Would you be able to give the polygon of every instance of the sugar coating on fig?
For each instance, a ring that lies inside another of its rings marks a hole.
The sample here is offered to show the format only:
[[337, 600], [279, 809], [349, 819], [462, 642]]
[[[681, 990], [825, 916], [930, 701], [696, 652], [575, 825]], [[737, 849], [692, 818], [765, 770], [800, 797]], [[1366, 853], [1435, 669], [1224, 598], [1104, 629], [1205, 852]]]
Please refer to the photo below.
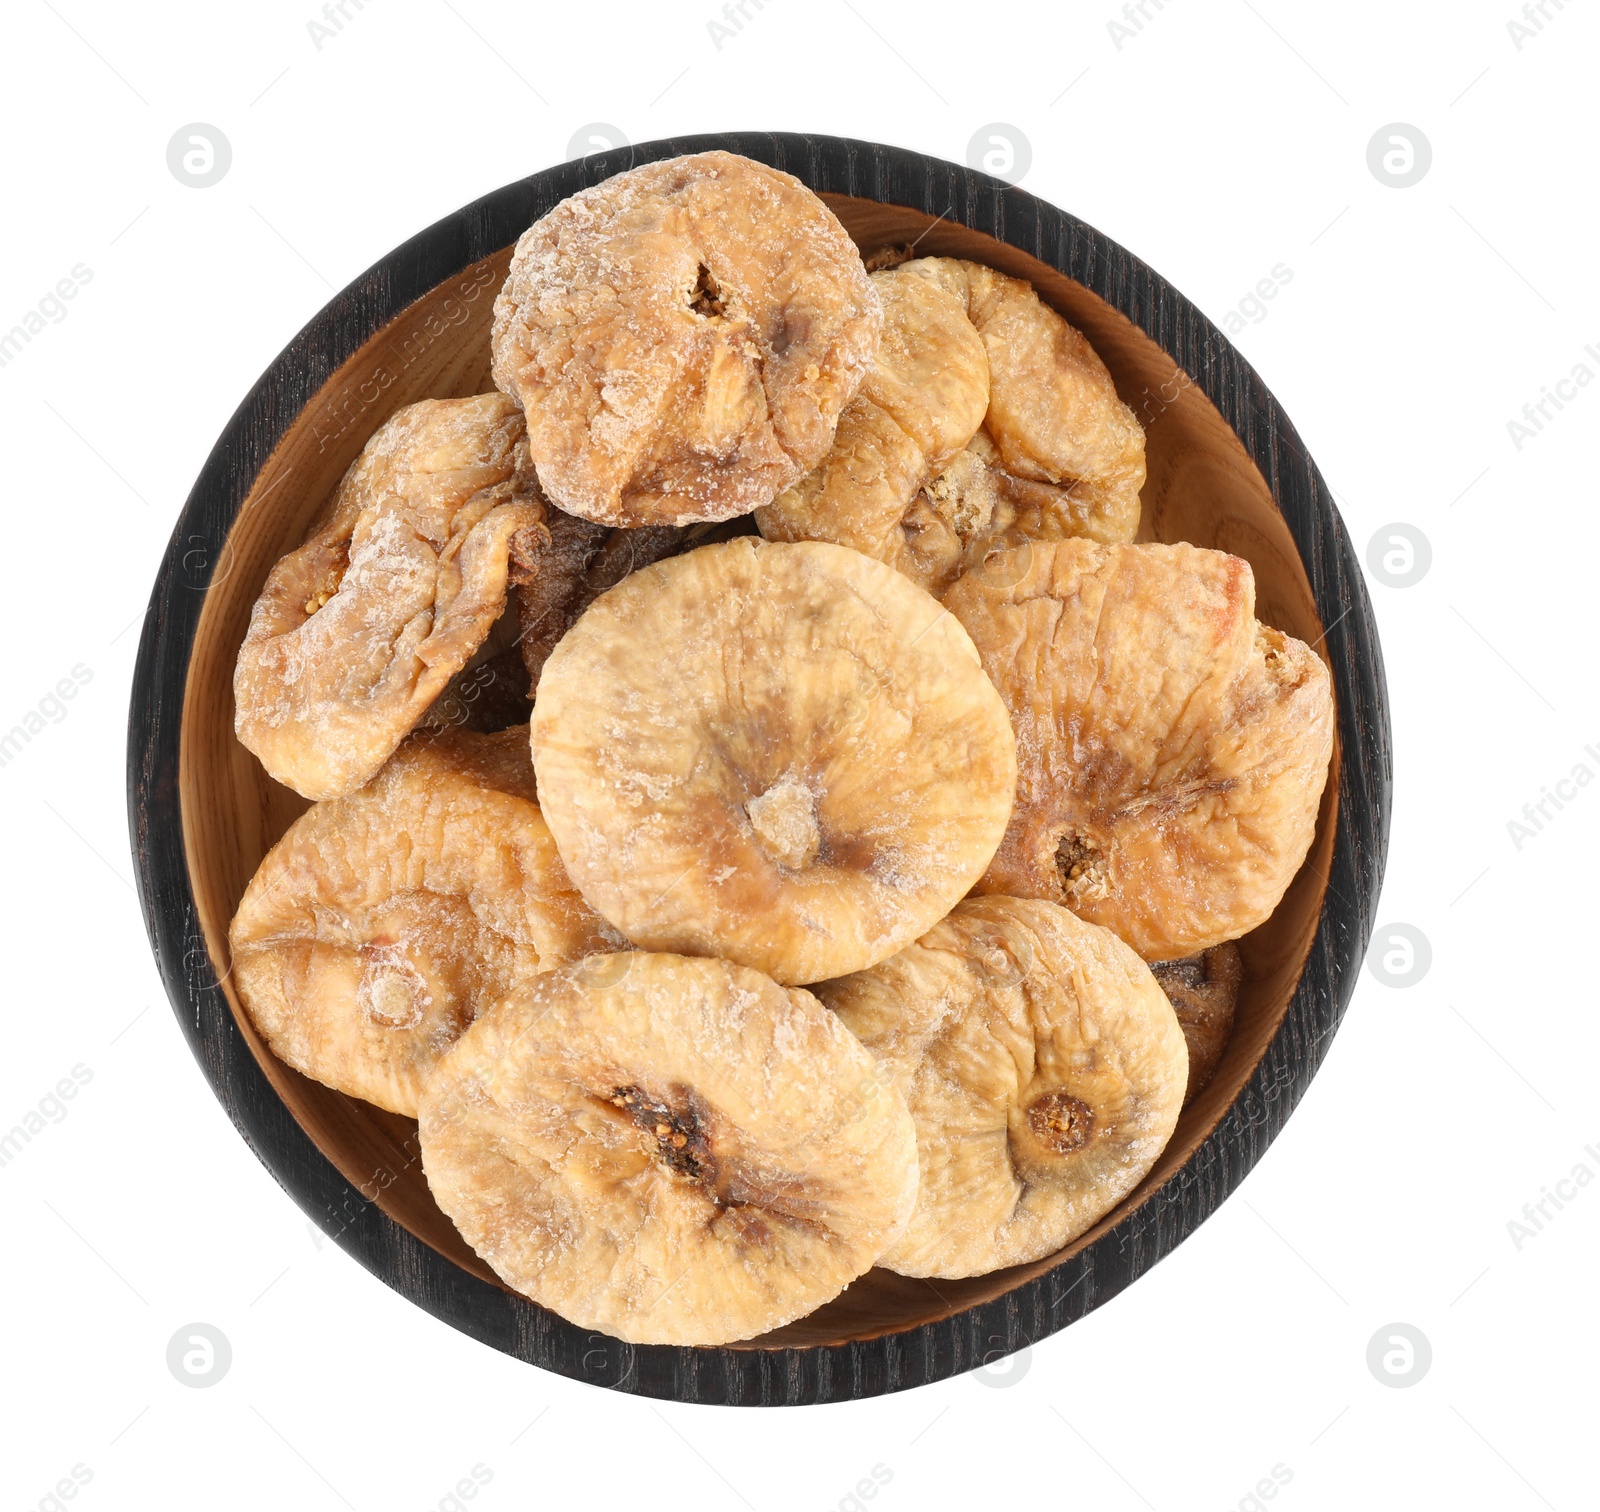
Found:
[[1023, 544], [963, 576], [943, 600], [971, 635], [1011, 714], [1018, 744], [1018, 800], [1006, 835], [978, 890], [1050, 899], [1115, 932], [1148, 960], [1178, 959], [1243, 935], [1270, 916], [1309, 851], [1332, 751], [1333, 706], [1329, 673], [1311, 647], [1255, 620], [1253, 573], [1241, 558], [1187, 545], [1103, 545], [1076, 539]]
[[494, 380], [525, 407], [533, 456], [551, 500], [572, 514], [606, 525], [631, 526], [722, 520], [765, 504], [822, 460], [841, 411], [864, 377], [879, 339], [882, 313], [857, 249], [827, 206], [793, 176], [720, 150], [652, 163], [612, 177], [562, 201], [521, 236], [495, 310], [492, 338]]
[[513, 400], [489, 393], [464, 399], [422, 401], [399, 411], [376, 432], [338, 486], [329, 515], [304, 544], [277, 563], [255, 605], [234, 673], [235, 732], [274, 778], [310, 799], [348, 795], [370, 780], [481, 645], [505, 607], [508, 581], [535, 561], [548, 539], [521, 415]]
[[598, 599], [560, 642], [544, 667], [531, 727], [542, 807], [572, 877], [594, 908], [642, 948], [726, 957], [794, 986], [863, 968], [915, 939], [979, 880], [1005, 828], [1015, 786], [1014, 744], [1004, 707], [958, 622], [901, 574], [852, 550], [824, 543], [779, 544], [748, 537], [708, 546], [637, 572]]
[[508, 1285], [576, 1324], [634, 1343], [713, 1345], [753, 1337], [810, 1312], [868, 1269], [905, 1226], [917, 1189], [916, 1138], [903, 1099], [879, 1079], [868, 1052], [813, 996], [726, 961], [621, 952], [531, 979], [477, 1021], [446, 1057], [423, 1095], [419, 1117], [423, 1165], [436, 1201]]
[[371, 784], [351, 796], [315, 803], [270, 851], [247, 888], [231, 926], [232, 981], [251, 1020], [275, 1055], [308, 1076], [394, 1112], [414, 1115], [421, 1086], [444, 1051], [481, 1010], [525, 977], [623, 942], [582, 901], [566, 875], [538, 809], [524, 726], [490, 736], [461, 731], [419, 734], [406, 743]]
[[1144, 469], [1144, 434], [1088, 340], [1040, 299], [1029, 284], [973, 262], [923, 257], [873, 273], [885, 311], [884, 333], [873, 369], [841, 417], [833, 448], [821, 466], [756, 515], [763, 534], [772, 540], [835, 540], [889, 563], [937, 596], [988, 555], [1022, 541], [1080, 536], [1105, 542], [1131, 540], [1138, 529]]
[[1071, 1242], [1118, 1204], [1147, 1174], [1175, 1128], [1186, 1080], [1186, 1044], [1173, 1011], [1146, 965], [1109, 931], [1083, 922], [1055, 903], [991, 896], [966, 899], [915, 943], [875, 967], [814, 989], [878, 1060], [888, 1080], [906, 1098], [917, 1132], [920, 1184], [913, 1218], [879, 1263], [905, 1275], [959, 1278], [1043, 1258]]

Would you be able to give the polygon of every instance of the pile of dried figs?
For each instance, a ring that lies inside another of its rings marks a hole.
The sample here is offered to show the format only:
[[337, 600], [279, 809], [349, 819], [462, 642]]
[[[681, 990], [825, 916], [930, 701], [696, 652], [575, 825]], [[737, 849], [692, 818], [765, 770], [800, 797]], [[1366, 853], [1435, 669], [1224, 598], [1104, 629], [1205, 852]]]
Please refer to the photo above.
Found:
[[969, 1277], [1051, 1255], [1093, 1225], [1142, 1181], [1224, 1049], [1242, 973], [1236, 941], [1270, 916], [1309, 849], [1333, 741], [1329, 675], [1311, 648], [1257, 621], [1248, 564], [1189, 544], [1137, 544], [1145, 436], [1091, 345], [1024, 282], [976, 263], [892, 249], [864, 260], [830, 209], [791, 176], [715, 151], [647, 165], [571, 196], [526, 231], [494, 308], [493, 392], [402, 407], [370, 438], [304, 543], [275, 565], [255, 606], [235, 670], [236, 733], [272, 777], [315, 802], [261, 862], [229, 931], [237, 997], [274, 1053], [309, 1077], [417, 1121], [424, 1171], [439, 1206], [508, 1285], [577, 1324], [635, 1342], [711, 1345], [753, 1337], [816, 1309], [874, 1266], [925, 1278]]

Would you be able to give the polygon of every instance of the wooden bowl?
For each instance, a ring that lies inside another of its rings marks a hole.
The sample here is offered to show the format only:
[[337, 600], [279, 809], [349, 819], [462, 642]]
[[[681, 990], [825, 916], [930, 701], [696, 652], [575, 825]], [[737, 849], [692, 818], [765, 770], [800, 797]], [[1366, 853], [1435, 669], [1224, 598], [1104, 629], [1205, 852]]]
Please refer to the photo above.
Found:
[[[397, 1291], [478, 1340], [566, 1376], [645, 1395], [719, 1404], [791, 1404], [865, 1397], [937, 1380], [1019, 1349], [1077, 1319], [1128, 1285], [1196, 1228], [1255, 1164], [1307, 1087], [1345, 1008], [1364, 953], [1382, 872], [1390, 803], [1390, 737], [1380, 649], [1357, 561], [1322, 479], [1267, 388], [1216, 328], [1144, 264], [1075, 218], [982, 174], [905, 150], [838, 138], [749, 133], [673, 139], [599, 154], [535, 174], [449, 216], [381, 260], [319, 313], [271, 366], [224, 429], [180, 517], [150, 599], [133, 686], [128, 755], [130, 826], [147, 928], [173, 1007], [215, 1092], [254, 1151], [329, 1236]], [[256, 1036], [230, 984], [226, 927], [259, 860], [307, 804], [270, 780], [234, 737], [231, 673], [252, 605], [272, 564], [294, 545], [371, 433], [402, 404], [488, 388], [490, 312], [518, 234], [567, 195], [637, 163], [716, 147], [741, 153], [793, 173], [826, 199], [864, 251], [915, 240], [919, 253], [969, 256], [1026, 279], [1093, 342], [1148, 432], [1143, 537], [1225, 548], [1253, 564], [1260, 618], [1315, 645], [1331, 668], [1339, 715], [1334, 765], [1310, 856], [1271, 920], [1241, 942], [1246, 971], [1235, 1030], [1220, 1068], [1141, 1187], [1091, 1231], [1051, 1258], [979, 1278], [934, 1284], [875, 1270], [810, 1317], [749, 1343], [725, 1348], [635, 1347], [578, 1328], [505, 1289], [434, 1205], [419, 1163], [414, 1123], [320, 1086], [278, 1062]]]

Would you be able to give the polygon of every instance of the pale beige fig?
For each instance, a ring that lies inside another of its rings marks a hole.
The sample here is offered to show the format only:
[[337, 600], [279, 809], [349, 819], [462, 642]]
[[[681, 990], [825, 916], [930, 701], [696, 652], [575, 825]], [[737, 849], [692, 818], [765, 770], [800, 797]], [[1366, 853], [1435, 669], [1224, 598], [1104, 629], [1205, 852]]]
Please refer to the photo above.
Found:
[[274, 778], [311, 799], [351, 794], [371, 779], [480, 646], [505, 608], [508, 578], [529, 570], [548, 539], [520, 411], [505, 395], [490, 394], [461, 399], [423, 401], [398, 411], [372, 438], [340, 483], [327, 518], [305, 544], [276, 564], [255, 606], [235, 668], [236, 733]]
[[1132, 541], [1141, 519], [1140, 493], [1146, 474], [1144, 433], [1131, 409], [1118, 398], [1112, 376], [1085, 336], [1039, 298], [1032, 285], [975, 262], [946, 258], [921, 258], [903, 264], [901, 274], [930, 278], [965, 302], [968, 314], [983, 340], [989, 362], [990, 396], [983, 426], [998, 455], [999, 469], [1010, 477], [1066, 490], [1071, 498], [1058, 500], [1041, 517], [1052, 529], [1105, 542]]
[[916, 1138], [903, 1100], [880, 1082], [868, 1052], [808, 992], [780, 987], [755, 971], [717, 960], [630, 953], [600, 957], [529, 980], [477, 1021], [445, 1058], [423, 1093], [419, 1118], [424, 1170], [438, 1205], [509, 1286], [576, 1324], [632, 1343], [714, 1345], [754, 1337], [814, 1310], [867, 1270], [904, 1227], [917, 1193]]
[[1189, 1072], [1184, 1104], [1191, 1102], [1213, 1078], [1231, 1034], [1243, 972], [1241, 954], [1237, 943], [1228, 942], [1191, 957], [1152, 964], [1150, 969], [1174, 1008], [1187, 1045]]
[[969, 631], [1010, 712], [1017, 736], [1019, 774], [1016, 806], [1005, 838], [980, 884], [981, 892], [1050, 899], [1112, 930], [1148, 960], [1180, 959], [1245, 934], [1269, 917], [1309, 851], [1331, 756], [1334, 714], [1329, 673], [1312, 648], [1256, 621], [1251, 566], [1240, 558], [1187, 545], [1103, 545], [1078, 539], [1022, 545], [967, 574], [945, 595], [945, 605]]
[[778, 540], [831, 540], [890, 563], [936, 596], [988, 556], [1023, 541], [1082, 537], [1107, 542], [1131, 540], [1138, 528], [1144, 470], [1144, 434], [1088, 340], [1040, 300], [1030, 285], [979, 264], [951, 259], [901, 260], [872, 275], [885, 309], [885, 329], [874, 368], [841, 417], [833, 448], [823, 465], [756, 514], [763, 535]]
[[270, 851], [247, 888], [229, 932], [233, 983], [250, 1018], [274, 1054], [308, 1076], [395, 1113], [415, 1114], [419, 1090], [443, 1053], [479, 1012], [528, 976], [623, 943], [584, 903], [568, 879], [537, 806], [525, 727], [494, 735], [421, 733], [406, 743], [371, 785], [348, 797], [315, 803]]
[[794, 986], [862, 969], [915, 939], [978, 881], [1005, 829], [1015, 786], [1015, 751], [1004, 707], [955, 618], [898, 572], [849, 549], [822, 543], [778, 544], [747, 537], [693, 551], [635, 573], [596, 601], [560, 642], [544, 667], [531, 727], [541, 803], [569, 871], [589, 903], [642, 948], [726, 957]]
[[1114, 515], [1100, 508], [1092, 492], [1078, 485], [1059, 486], [1009, 473], [987, 431], [980, 428], [966, 448], [916, 493], [901, 522], [905, 545], [896, 564], [936, 596], [942, 596], [960, 575], [1018, 544], [1076, 537], [1104, 541], [1129, 539], [1139, 516]]
[[841, 416], [832, 448], [820, 466], [755, 514], [763, 536], [778, 541], [826, 540], [864, 552], [901, 570], [926, 587], [929, 577], [916, 550], [918, 532], [905, 528], [905, 518], [919, 492], [957, 456], [977, 432], [989, 403], [988, 361], [981, 337], [967, 316], [966, 302], [934, 281], [896, 269], [872, 274], [884, 311], [883, 333], [872, 368]]
[[722, 520], [765, 504], [820, 462], [830, 445], [839, 413], [863, 380], [878, 341], [882, 312], [857, 250], [827, 205], [794, 177], [733, 154], [715, 151], [648, 164], [605, 180], [564, 200], [522, 235], [495, 309], [492, 341], [494, 382], [525, 406], [533, 456], [549, 497], [567, 512], [605, 525], [636, 526]]
[[1109, 931], [1084, 923], [1062, 907], [1037, 900], [970, 897], [914, 944], [872, 969], [816, 987], [818, 995], [877, 1058], [888, 1082], [905, 1097], [916, 1127], [920, 1180], [915, 1211], [903, 1234], [878, 1263], [908, 1276], [945, 1278], [973, 1276], [1049, 1256], [1089, 1229], [1141, 1183], [1173, 1133], [1183, 1098], [1187, 1067], [1185, 1042], [1173, 1010], [1145, 964]]

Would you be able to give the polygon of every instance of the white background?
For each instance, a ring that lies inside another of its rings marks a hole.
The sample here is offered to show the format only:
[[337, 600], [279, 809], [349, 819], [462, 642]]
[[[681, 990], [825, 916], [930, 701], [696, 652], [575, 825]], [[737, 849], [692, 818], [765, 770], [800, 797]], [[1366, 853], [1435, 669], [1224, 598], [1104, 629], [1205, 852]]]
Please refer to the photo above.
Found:
[[[1284, 0], [1169, 0], [1114, 43], [1112, 2], [935, 8], [908, 0], [770, 0], [717, 48], [712, 2], [541, 8], [489, 0], [370, 0], [317, 47], [311, 0], [233, 6], [18, 0], [5, 11], [0, 331], [82, 263], [93, 277], [0, 374], [0, 433], [8, 559], [0, 728], [22, 720], [76, 664], [93, 679], [0, 773], [7, 953], [0, 1129], [18, 1121], [79, 1064], [93, 1079], [0, 1173], [4, 1213], [0, 1484], [6, 1508], [36, 1508], [79, 1465], [81, 1508], [291, 1508], [426, 1512], [477, 1465], [493, 1475], [471, 1507], [840, 1508], [875, 1464], [892, 1474], [872, 1507], [1251, 1508], [1252, 1486], [1281, 1467], [1276, 1509], [1591, 1507], [1599, 1183], [1585, 1188], [1518, 1248], [1507, 1225], [1581, 1161], [1600, 1175], [1593, 938], [1600, 785], [1585, 788], [1517, 849], [1506, 825], [1600, 743], [1593, 663], [1594, 437], [1600, 389], [1587, 387], [1519, 450], [1506, 425], [1600, 343], [1594, 276], [1594, 10], [1568, 3], [1515, 44], [1512, 2], [1301, 7]], [[1379, 918], [1415, 925], [1433, 946], [1428, 976], [1403, 991], [1364, 975], [1326, 1064], [1285, 1132], [1233, 1199], [1169, 1260], [1092, 1316], [1038, 1345], [1006, 1390], [967, 1377], [864, 1403], [765, 1412], [659, 1404], [570, 1383], [491, 1352], [420, 1312], [319, 1237], [241, 1142], [196, 1067], [160, 990], [132, 890], [123, 795], [125, 703], [145, 599], [177, 513], [217, 433], [263, 368], [334, 291], [414, 232], [480, 194], [564, 158], [576, 129], [607, 121], [635, 141], [686, 131], [762, 127], [854, 134], [965, 161], [974, 131], [999, 120], [1032, 144], [1025, 187], [1092, 222], [1157, 268], [1219, 322], [1280, 262], [1293, 276], [1236, 339], [1287, 408], [1332, 484], [1359, 550], [1389, 522], [1412, 524], [1432, 542], [1431, 571], [1403, 590], [1369, 580], [1383, 637], [1397, 746], [1394, 832]], [[232, 1370], [209, 1390], [181, 1386], [164, 1363], [168, 1338], [198, 1319], [232, 1341]], [[167, 141], [191, 121], [221, 128], [234, 156], [221, 183], [195, 190], [167, 170]], [[1368, 139], [1392, 121], [1420, 127], [1434, 150], [1426, 178], [1396, 190], [1368, 171]], [[1365, 1363], [1369, 1338], [1398, 1320], [1431, 1341], [1432, 1369], [1405, 1390], [1379, 1383]]]

